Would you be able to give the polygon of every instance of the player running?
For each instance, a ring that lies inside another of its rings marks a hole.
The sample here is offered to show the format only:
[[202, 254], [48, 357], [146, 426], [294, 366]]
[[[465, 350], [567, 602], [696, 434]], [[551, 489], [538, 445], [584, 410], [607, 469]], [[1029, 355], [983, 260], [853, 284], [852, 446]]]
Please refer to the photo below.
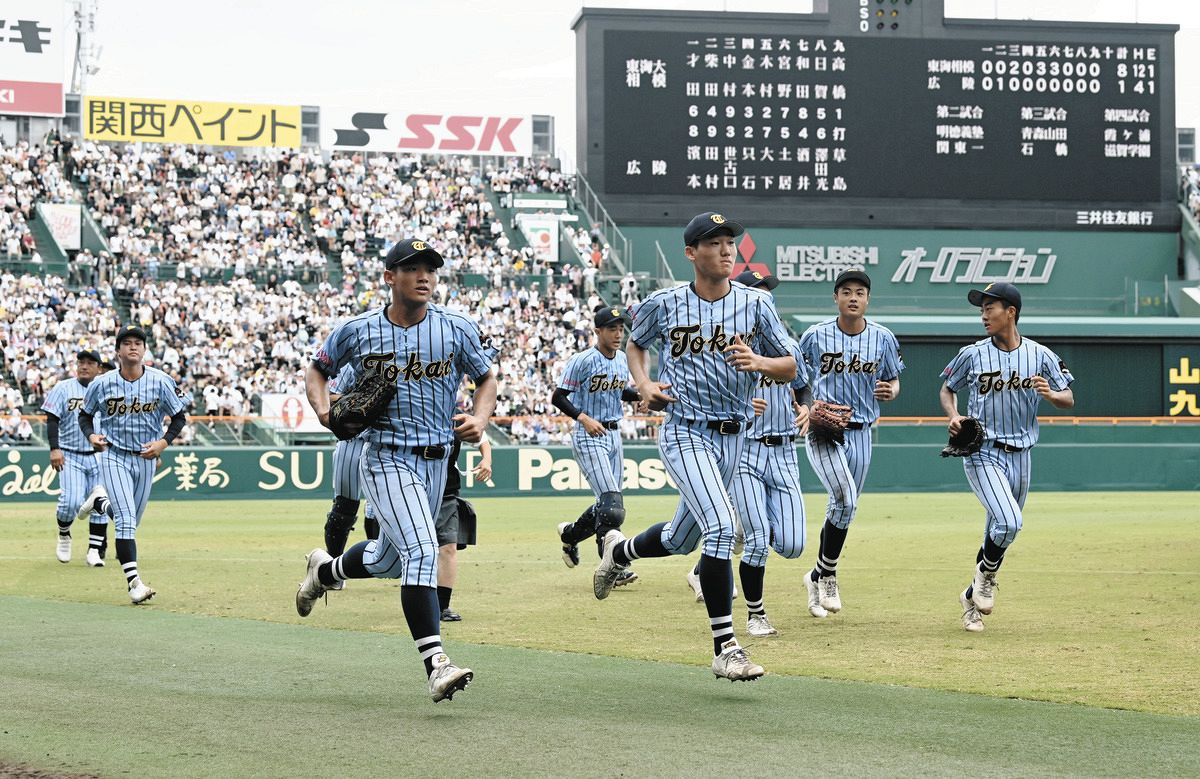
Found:
[[1073, 408], [1072, 375], [1062, 360], [1048, 348], [1019, 334], [1017, 329], [1022, 303], [1018, 289], [1010, 283], [994, 282], [982, 290], [971, 290], [967, 296], [971, 305], [980, 307], [982, 322], [988, 337], [963, 348], [942, 372], [941, 407], [948, 416], [950, 433], [956, 435], [964, 418], [957, 410], [957, 392], [969, 385], [968, 414], [983, 423], [985, 434], [981, 450], [964, 458], [964, 469], [969, 485], [986, 511], [984, 539], [977, 555], [972, 582], [960, 595], [963, 628], [971, 633], [985, 630], [982, 616], [993, 612], [996, 574], [1022, 526], [1022, 511], [1029, 490], [1032, 447], [1037, 443], [1039, 431], [1036, 413], [1039, 401], [1044, 398], [1057, 409]]
[[[728, 492], [743, 449], [747, 421], [753, 416], [751, 396], [761, 376], [788, 383], [797, 375], [791, 342], [768, 294], [729, 281], [737, 248], [735, 239], [745, 228], [717, 213], [707, 212], [695, 216], [684, 230], [685, 254], [695, 271], [695, 282], [655, 292], [635, 308], [633, 328], [627, 348], [630, 371], [640, 395], [654, 409], [667, 408], [667, 418], [660, 431], [659, 446], [666, 467], [682, 495], [677, 511], [671, 522], [655, 524], [631, 540], [612, 529], [603, 537], [603, 559], [594, 574], [594, 594], [605, 600], [623, 569], [636, 559], [688, 553], [701, 545], [699, 574], [713, 640], [712, 672], [720, 679], [753, 680], [763, 676], [764, 669], [751, 661], [736, 639], [732, 620], [733, 555], [735, 512]], [[660, 382], [651, 381], [648, 370], [649, 347], [660, 345]]]

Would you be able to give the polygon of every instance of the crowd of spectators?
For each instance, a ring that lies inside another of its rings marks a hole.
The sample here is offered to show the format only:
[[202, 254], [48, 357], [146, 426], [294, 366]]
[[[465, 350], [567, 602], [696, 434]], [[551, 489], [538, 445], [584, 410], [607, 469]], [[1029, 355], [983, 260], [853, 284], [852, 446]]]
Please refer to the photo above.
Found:
[[1181, 197], [1187, 204], [1194, 218], [1200, 220], [1200, 168], [1194, 165], [1183, 169], [1181, 179]]
[[0, 144], [0, 250], [7, 261], [41, 261], [29, 224], [33, 219], [37, 202], [58, 203], [74, 199], [72, 189], [64, 174], [59, 160], [57, 147], [40, 146], [22, 142], [12, 146]]

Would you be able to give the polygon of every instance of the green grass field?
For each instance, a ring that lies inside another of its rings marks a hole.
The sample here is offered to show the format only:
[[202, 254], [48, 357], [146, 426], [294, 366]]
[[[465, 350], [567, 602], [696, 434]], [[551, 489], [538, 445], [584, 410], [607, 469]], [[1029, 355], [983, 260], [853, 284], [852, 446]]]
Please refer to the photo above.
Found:
[[[585, 498], [479, 499], [480, 545], [463, 552], [455, 605], [466, 620], [442, 628], [452, 658], [476, 670], [477, 680], [451, 703], [431, 704], [391, 581], [355, 581], [302, 621], [292, 607], [306, 552], [319, 543], [326, 501], [153, 502], [138, 536], [142, 576], [160, 592], [148, 607], [130, 607], [116, 561], [97, 571], [82, 565], [86, 531], [78, 527], [72, 564], [54, 560], [53, 505], [4, 502], [0, 516], [0, 653], [0, 776], [15, 763], [74, 774], [165, 776], [294, 776], [299, 774], [674, 776], [736, 771], [871, 776], [955, 776], [973, 772], [1011, 776], [1200, 775], [1200, 534], [1193, 493], [1033, 493], [1024, 530], [1001, 571], [996, 610], [982, 635], [961, 631], [957, 595], [968, 579], [983, 520], [972, 495], [866, 495], [839, 568], [845, 609], [825, 621], [808, 617], [798, 576], [811, 565], [811, 549], [798, 561], [771, 560], [765, 602], [781, 636], [750, 640], [741, 601], [735, 602], [735, 628], [769, 676], [755, 684], [734, 685], [711, 677], [707, 619], [682, 579], [694, 558], [638, 561], [641, 580], [599, 603], [591, 596], [590, 561], [570, 571], [559, 560], [553, 525], [585, 508]], [[630, 498], [628, 530], [670, 516], [673, 499]], [[806, 499], [814, 538], [821, 500]]]

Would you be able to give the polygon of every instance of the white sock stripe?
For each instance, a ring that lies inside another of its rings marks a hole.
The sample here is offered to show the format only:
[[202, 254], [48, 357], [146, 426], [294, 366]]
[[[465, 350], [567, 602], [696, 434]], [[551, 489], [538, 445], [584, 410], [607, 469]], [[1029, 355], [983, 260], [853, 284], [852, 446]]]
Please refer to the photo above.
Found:
[[422, 660], [427, 660], [436, 655], [443, 653], [443, 649], [440, 644], [425, 650], [419, 652]]
[[347, 578], [344, 575], [343, 569], [342, 556], [339, 556], [332, 561], [331, 572], [335, 580], [343, 581]]
[[625, 554], [632, 562], [632, 560], [641, 559], [634, 549], [633, 538], [623, 542], [623, 550]]
[[433, 643], [441, 644], [441, 637], [439, 633], [422, 638], [414, 639], [415, 644], [420, 647], [426, 644]]
[[756, 610], [761, 608], [764, 600], [760, 600], [756, 601], [747, 601], [745, 605], [750, 610]]
[[710, 625], [714, 626], [722, 623], [726, 623], [732, 624], [732, 614], [718, 617], [710, 617]]
[[131, 570], [136, 571], [137, 567], [137, 561], [130, 562], [124, 563], [122, 565], [123, 570], [127, 572]]
[[735, 636], [732, 626], [719, 630], [715, 629], [711, 632], [714, 639], [722, 641], [726, 640]]

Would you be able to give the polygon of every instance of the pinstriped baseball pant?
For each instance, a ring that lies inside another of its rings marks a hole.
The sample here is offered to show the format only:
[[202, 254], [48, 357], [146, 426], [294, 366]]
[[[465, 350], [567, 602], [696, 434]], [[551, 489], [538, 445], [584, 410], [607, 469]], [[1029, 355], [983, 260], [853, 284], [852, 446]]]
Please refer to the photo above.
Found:
[[761, 567], [766, 564], [769, 548], [788, 559], [799, 557], [805, 546], [805, 513], [798, 476], [797, 454], [794, 444], [786, 441], [780, 446], [768, 446], [756, 440], [746, 440], [730, 493], [744, 532], [744, 549], [742, 559], [747, 565]]
[[68, 525], [74, 522], [76, 514], [85, 498], [100, 481], [100, 466], [96, 454], [81, 454], [70, 451], [64, 451], [65, 464], [63, 469], [59, 474], [60, 493], [56, 509], [56, 518], [59, 524]]
[[963, 467], [970, 486], [986, 512], [985, 534], [998, 546], [1005, 548], [1012, 544], [1021, 529], [1023, 521], [1023, 506], [1028, 495], [1031, 467], [1031, 452], [1028, 448], [1020, 452], [1009, 453], [992, 447], [990, 440], [979, 452], [964, 458]]
[[811, 465], [829, 495], [825, 519], [837, 528], [844, 529], [848, 527], [855, 515], [858, 499], [862, 492], [870, 463], [872, 451], [871, 430], [868, 425], [860, 429], [844, 431], [844, 445], [815, 441], [811, 436], [806, 439], [806, 451]]
[[361, 458], [361, 485], [368, 500], [373, 504], [380, 527], [380, 538], [367, 544], [363, 563], [374, 578], [400, 579], [402, 585], [437, 587], [437, 542], [434, 518], [430, 507], [439, 507], [447, 476], [448, 459], [426, 460], [406, 448], [396, 449], [367, 442]]
[[723, 435], [700, 424], [693, 425], [668, 423], [661, 426], [659, 444], [665, 467], [680, 491], [681, 499], [674, 518], [663, 528], [661, 539], [665, 548], [675, 554], [688, 554], [702, 543], [702, 554], [729, 561], [733, 555], [735, 510], [728, 492], [738, 464], [745, 439], [743, 434]]

